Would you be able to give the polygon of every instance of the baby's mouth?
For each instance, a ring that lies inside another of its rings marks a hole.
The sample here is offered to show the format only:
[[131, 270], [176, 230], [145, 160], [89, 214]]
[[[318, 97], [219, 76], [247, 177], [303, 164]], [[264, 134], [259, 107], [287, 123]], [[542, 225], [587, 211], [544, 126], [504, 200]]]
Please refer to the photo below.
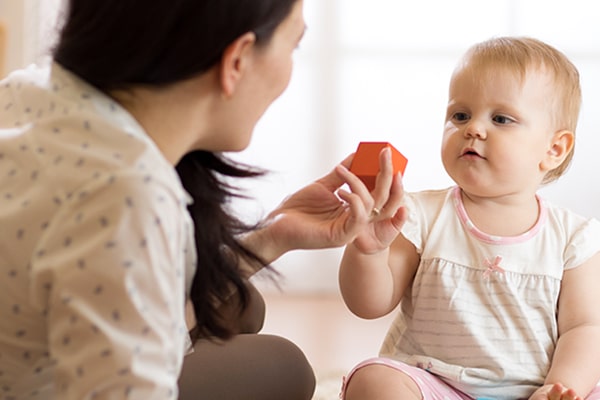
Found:
[[482, 156], [481, 156], [475, 149], [469, 148], [467, 149], [466, 149], [462, 152], [461, 157], [466, 158], [486, 158]]

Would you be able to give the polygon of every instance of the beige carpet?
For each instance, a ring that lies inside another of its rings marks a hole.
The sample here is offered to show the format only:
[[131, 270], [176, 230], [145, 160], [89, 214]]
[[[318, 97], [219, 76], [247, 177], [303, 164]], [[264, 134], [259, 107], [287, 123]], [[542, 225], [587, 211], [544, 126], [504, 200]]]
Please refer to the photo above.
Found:
[[314, 400], [338, 400], [342, 381], [342, 377], [345, 372], [334, 372], [323, 375], [317, 378], [317, 385], [313, 399]]

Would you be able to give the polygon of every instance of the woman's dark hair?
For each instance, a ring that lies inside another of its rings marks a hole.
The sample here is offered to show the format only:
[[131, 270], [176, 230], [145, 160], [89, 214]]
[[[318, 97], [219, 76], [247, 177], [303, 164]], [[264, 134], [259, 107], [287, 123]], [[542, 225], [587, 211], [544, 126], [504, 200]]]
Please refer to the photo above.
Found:
[[[95, 87], [105, 92], [137, 86], [164, 86], [196, 76], [208, 70], [219, 62], [227, 46], [247, 32], [255, 32], [258, 45], [266, 45], [279, 25], [290, 13], [297, 0], [69, 0], [58, 42], [53, 51], [54, 60]], [[234, 187], [227, 183], [227, 177], [243, 178], [259, 176], [262, 172], [230, 161], [220, 155], [204, 151], [195, 151], [186, 155], [176, 167], [184, 186], [195, 202], [189, 207], [195, 226], [195, 237], [198, 256], [198, 266], [192, 286], [191, 296], [198, 325], [191, 331], [193, 340], [203, 337], [227, 338], [233, 334], [231, 325], [220, 316], [219, 308], [236, 290], [242, 314], [248, 302], [248, 292], [238, 263], [242, 259], [264, 267], [264, 263], [237, 240], [237, 235], [255, 228], [244, 224], [227, 210], [228, 199], [238, 194]]]
[[297, 0], [73, 0], [69, 0], [58, 42], [53, 52], [54, 60], [89, 83], [103, 91], [126, 88], [135, 85], [166, 85], [192, 77], [206, 71], [219, 62], [227, 46], [247, 32], [255, 32], [258, 45], [266, 44], [279, 24], [288, 16]]
[[231, 324], [224, 320], [219, 308], [235, 298], [234, 304], [240, 303], [240, 315], [247, 305], [249, 292], [239, 269], [241, 259], [261, 268], [266, 265], [256, 255], [249, 251], [237, 240], [237, 236], [255, 228], [242, 222], [225, 209], [229, 199], [242, 194], [228, 182], [228, 178], [257, 177], [264, 172], [234, 162], [214, 153], [203, 151], [194, 151], [184, 156], [176, 167], [178, 173], [184, 186], [193, 199], [193, 203], [188, 208], [195, 225], [195, 239], [198, 261], [197, 270], [193, 280], [190, 297], [194, 306], [196, 325], [191, 332], [192, 340], [209, 337], [228, 338], [232, 333], [230, 329]]

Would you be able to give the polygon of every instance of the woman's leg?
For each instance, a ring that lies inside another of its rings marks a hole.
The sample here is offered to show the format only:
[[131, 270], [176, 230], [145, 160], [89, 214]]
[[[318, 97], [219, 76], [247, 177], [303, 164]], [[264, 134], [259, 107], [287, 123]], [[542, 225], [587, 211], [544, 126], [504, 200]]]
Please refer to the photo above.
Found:
[[185, 357], [183, 369], [179, 380], [180, 400], [210, 399], [220, 400], [311, 400], [315, 387], [315, 377], [312, 369], [304, 354], [296, 345], [285, 339], [277, 336], [257, 334], [241, 334], [226, 342], [211, 342], [203, 339], [195, 345], [195, 351]]

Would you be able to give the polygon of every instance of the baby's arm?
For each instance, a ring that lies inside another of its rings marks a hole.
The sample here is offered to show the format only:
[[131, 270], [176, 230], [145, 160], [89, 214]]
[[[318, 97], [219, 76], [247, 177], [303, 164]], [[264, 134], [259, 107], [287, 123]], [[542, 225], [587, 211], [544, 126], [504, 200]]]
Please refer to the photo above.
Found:
[[402, 205], [403, 191], [401, 173], [392, 175], [391, 149], [386, 148], [379, 154], [380, 170], [377, 176], [375, 187], [366, 197], [371, 199], [372, 203], [379, 211], [373, 214], [364, 228], [360, 230], [353, 241], [347, 245], [342, 259], [339, 276], [340, 286], [344, 300], [351, 311], [362, 318], [377, 318], [390, 312], [398, 303], [407, 284], [413, 274], [404, 267], [403, 260], [407, 264], [414, 260], [415, 268], [418, 262], [418, 256], [412, 244], [398, 234], [408, 214]]
[[569, 388], [573, 389], [580, 397], [585, 397], [596, 385], [600, 379], [600, 308], [597, 303], [598, 283], [600, 279], [600, 252], [578, 267], [566, 271], [563, 278], [558, 307], [558, 319], [559, 337], [551, 367], [545, 381], [546, 385], [560, 383]]
[[405, 290], [412, 281], [419, 262], [419, 256], [413, 244], [399, 234], [390, 246], [380, 251], [368, 254], [361, 250], [356, 241], [346, 247], [340, 267], [339, 278], [340, 287], [343, 298], [350, 311], [362, 318], [372, 319], [380, 317], [389, 313], [397, 306], [403, 295]]

